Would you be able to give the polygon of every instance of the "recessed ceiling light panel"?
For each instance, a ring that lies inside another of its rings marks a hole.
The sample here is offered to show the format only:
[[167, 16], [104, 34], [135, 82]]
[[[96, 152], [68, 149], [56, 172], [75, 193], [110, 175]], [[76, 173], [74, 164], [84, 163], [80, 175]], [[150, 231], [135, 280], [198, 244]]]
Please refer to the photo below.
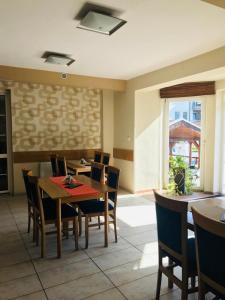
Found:
[[72, 64], [75, 60], [68, 56], [69, 55], [59, 53], [51, 52], [45, 52], [42, 57], [43, 58], [44, 58], [46, 63], [56, 64], [61, 65], [68, 66]]
[[110, 35], [117, 30], [123, 25], [127, 22], [123, 20], [109, 15], [108, 15], [93, 11], [89, 11], [80, 22], [80, 23], [77, 28], [89, 30], [105, 34]]

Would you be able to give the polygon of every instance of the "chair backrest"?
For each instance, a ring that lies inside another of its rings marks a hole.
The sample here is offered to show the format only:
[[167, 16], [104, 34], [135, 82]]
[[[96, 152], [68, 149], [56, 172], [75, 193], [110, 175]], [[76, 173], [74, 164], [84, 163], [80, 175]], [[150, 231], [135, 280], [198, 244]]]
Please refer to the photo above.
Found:
[[59, 157], [57, 158], [58, 164], [58, 176], [66, 176], [67, 174], [67, 170], [66, 161], [65, 157]]
[[29, 186], [30, 184], [31, 195], [32, 201], [35, 205], [36, 213], [38, 213], [40, 217], [41, 224], [44, 224], [45, 220], [44, 217], [44, 213], [42, 201], [41, 194], [38, 181], [40, 179], [36, 176], [28, 176]]
[[109, 164], [110, 158], [110, 153], [103, 153], [102, 156], [102, 163], [106, 166], [110, 165]]
[[104, 178], [104, 165], [100, 163], [94, 162], [91, 165], [91, 173], [90, 177], [94, 180], [95, 180], [99, 182], [103, 182]]
[[100, 151], [95, 151], [94, 154], [94, 162], [96, 162], [101, 163], [102, 159], [102, 152]]
[[196, 209], [192, 208], [193, 215], [195, 228], [197, 259], [199, 277], [203, 279], [203, 281], [213, 289], [224, 296], [225, 296], [225, 224], [219, 221], [214, 220], [208, 218], [202, 214]]
[[50, 158], [52, 170], [52, 175], [55, 176], [53, 177], [58, 176], [59, 171], [58, 170], [58, 165], [57, 156], [56, 154], [52, 154], [51, 156], [50, 154]]
[[[111, 187], [116, 189], [117, 190], [118, 190], [119, 184], [119, 177], [120, 171], [119, 169], [115, 167], [109, 166], [108, 169], [108, 173], [107, 180], [106, 184]], [[114, 208], [116, 208], [117, 202], [117, 191], [115, 192], [110, 192], [108, 193], [108, 197], [114, 204]]]
[[180, 260], [187, 258], [187, 213], [188, 203], [183, 201], [175, 200], [165, 197], [155, 191], [154, 191], [156, 210], [157, 223], [158, 237], [159, 246], [167, 253]]
[[22, 173], [24, 184], [27, 197], [27, 199], [30, 203], [31, 204], [32, 204], [31, 193], [30, 188], [29, 181], [28, 177], [32, 175], [32, 171], [28, 169], [22, 169]]

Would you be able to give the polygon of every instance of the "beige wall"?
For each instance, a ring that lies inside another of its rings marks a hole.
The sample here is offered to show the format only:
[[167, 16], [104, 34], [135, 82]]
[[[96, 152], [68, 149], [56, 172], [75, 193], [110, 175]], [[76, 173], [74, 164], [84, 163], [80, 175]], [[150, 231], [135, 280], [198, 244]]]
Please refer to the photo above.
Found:
[[[133, 149], [134, 139], [134, 91], [129, 89], [126, 93], [115, 93], [114, 98], [114, 147], [116, 148], [129, 149]], [[119, 159], [114, 159], [114, 165], [120, 169], [120, 186], [128, 190], [129, 191], [134, 192], [134, 185], [133, 162]]]
[[103, 151], [111, 154], [110, 163], [112, 166], [113, 164], [113, 157], [114, 137], [114, 95], [113, 91], [107, 90], [103, 90], [103, 98], [102, 117], [103, 115], [102, 128], [103, 138], [102, 145]]
[[158, 90], [153, 91], [145, 92], [137, 92], [135, 100], [135, 148], [134, 146], [135, 154], [134, 164], [135, 172], [135, 191], [145, 190], [155, 188], [159, 188], [160, 184], [161, 176], [161, 161], [162, 151], [161, 144], [162, 104], [163, 99], [160, 99]]
[[[225, 46], [212, 51], [195, 57], [171, 66], [142, 75], [132, 79], [127, 82], [127, 87], [126, 92], [121, 93], [117, 92], [115, 94], [115, 131], [114, 133], [115, 147], [119, 148], [132, 149], [136, 152], [136, 150], [134, 146], [136, 138], [134, 134], [141, 125], [135, 124], [136, 106], [140, 108], [140, 106], [136, 104], [136, 98], [138, 102], [138, 95], [137, 91], [149, 91], [176, 84], [190, 81], [203, 80], [203, 76], [208, 76], [213, 69], [215, 71], [225, 66]], [[135, 180], [135, 177], [137, 180], [136, 168], [133, 162], [117, 160], [116, 163], [118, 167], [123, 168], [123, 174], [121, 174], [121, 182], [124, 188], [133, 191], [139, 187], [143, 188], [143, 185]], [[212, 189], [212, 185], [211, 180], [205, 180], [207, 189]], [[212, 131], [214, 126], [212, 123], [212, 127], [208, 128], [210, 132], [210, 136], [213, 140], [213, 135]], [[214, 121], [215, 116], [209, 116], [210, 123]], [[223, 86], [222, 81], [218, 85]], [[140, 111], [136, 113], [140, 116]], [[136, 158], [136, 153], [134, 153], [134, 157]], [[210, 164], [211, 169], [211, 162], [206, 162]], [[150, 118], [154, 118], [153, 114]], [[143, 120], [143, 124], [145, 124], [145, 120]], [[140, 141], [139, 145], [141, 145], [141, 137]], [[210, 156], [213, 152], [212, 150]]]

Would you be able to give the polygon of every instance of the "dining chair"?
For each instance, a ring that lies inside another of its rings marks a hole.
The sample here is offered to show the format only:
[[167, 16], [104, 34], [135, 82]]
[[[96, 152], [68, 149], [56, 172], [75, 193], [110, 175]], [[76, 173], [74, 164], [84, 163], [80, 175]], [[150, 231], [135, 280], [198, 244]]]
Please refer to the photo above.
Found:
[[58, 162], [57, 157], [59, 157], [55, 154], [51, 154], [50, 157], [52, 172], [52, 176], [56, 177], [56, 175], [57, 177], [59, 172], [58, 167]]
[[110, 158], [110, 153], [107, 153], [103, 152], [102, 157], [102, 162], [105, 166], [105, 173], [107, 174], [108, 173], [108, 169]]
[[[104, 165], [100, 163], [94, 162], [92, 162], [91, 165], [91, 171], [90, 178], [96, 181], [100, 182], [104, 182]], [[93, 200], [89, 200], [78, 202], [80, 203], [75, 203], [75, 207], [76, 205], [78, 208], [79, 218], [78, 216], [79, 222], [79, 235], [83, 234], [82, 233], [82, 217], [84, 217], [81, 212], [80, 207], [81, 206], [85, 205], [85, 202], [87, 206], [91, 205], [91, 202], [96, 200], [99, 201], [99, 199], [91, 199]], [[100, 230], [100, 217], [98, 217], [98, 224]]]
[[96, 162], [101, 163], [102, 159], [102, 152], [100, 151], [95, 151], [94, 154], [94, 162]]
[[[197, 275], [197, 266], [195, 250], [195, 238], [188, 238], [187, 215], [188, 203], [183, 201], [169, 199], [154, 191], [156, 211], [157, 222], [158, 240], [159, 260], [156, 295], [156, 299], [160, 299], [160, 293], [162, 274], [166, 275], [168, 278], [168, 287], [172, 288], [174, 282], [181, 290], [182, 295], [181, 299], [183, 300], [188, 298], [188, 294], [196, 292], [198, 290], [195, 286], [195, 278]], [[179, 265], [182, 269], [182, 279], [180, 279], [174, 275], [174, 268]], [[163, 258], [165, 257], [169, 259], [169, 265], [163, 265]], [[191, 278], [191, 286], [189, 289], [189, 278]]]
[[193, 214], [195, 227], [196, 244], [197, 260], [198, 270], [199, 292], [199, 300], [205, 299], [205, 295], [209, 292], [213, 293], [216, 297], [216, 299], [225, 299], [225, 224], [219, 220], [215, 220], [208, 218], [201, 213], [195, 208], [192, 207]]
[[31, 220], [33, 221], [33, 241], [35, 241], [35, 223], [34, 212], [35, 206], [34, 208], [33, 203], [31, 198], [31, 194], [28, 177], [32, 175], [32, 171], [28, 169], [22, 169], [22, 175], [24, 183], [26, 194], [27, 203], [28, 211], [28, 227], [27, 231], [28, 233], [30, 232]]
[[[36, 208], [34, 209], [36, 232], [36, 244], [39, 245], [39, 230], [41, 233], [41, 257], [45, 256], [46, 235], [51, 233], [55, 233], [55, 231], [46, 232], [46, 225], [51, 224], [55, 224], [57, 217], [56, 206], [56, 202], [50, 198], [41, 199], [41, 193], [40, 188], [38, 182], [38, 176], [28, 176], [29, 188], [31, 192], [31, 197], [33, 205]], [[62, 204], [61, 209], [61, 221], [64, 223], [71, 221], [73, 222], [73, 230], [75, 241], [75, 249], [78, 250], [78, 214], [72, 206], [68, 204]]]
[[66, 161], [65, 157], [59, 157], [57, 158], [58, 166], [58, 176], [67, 176], [67, 170]]
[[[105, 210], [105, 201], [103, 200], [94, 199], [90, 201], [88, 201], [80, 202], [79, 206], [81, 213], [82, 216], [85, 217], [85, 248], [88, 248], [89, 236], [89, 227], [99, 226], [100, 216], [104, 216]], [[117, 193], [119, 181], [119, 177], [120, 171], [119, 169], [111, 166], [109, 166], [108, 169], [108, 175], [106, 184], [110, 187], [111, 187], [117, 190], [114, 192], [109, 192], [108, 195], [108, 201], [109, 199], [108, 208], [108, 213], [110, 218], [109, 223], [114, 225], [115, 242], [117, 242], [116, 214], [117, 200]], [[89, 224], [89, 218], [91, 217], [98, 217], [98, 223], [93, 224]], [[104, 225], [104, 223], [100, 223], [100, 225]]]

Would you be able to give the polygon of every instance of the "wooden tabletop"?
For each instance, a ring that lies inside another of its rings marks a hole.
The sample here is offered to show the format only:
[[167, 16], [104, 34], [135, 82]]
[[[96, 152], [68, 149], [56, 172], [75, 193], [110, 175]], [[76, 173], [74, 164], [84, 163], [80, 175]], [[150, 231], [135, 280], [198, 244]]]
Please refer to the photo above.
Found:
[[190, 203], [190, 206], [196, 208], [200, 213], [205, 215], [206, 217], [219, 221], [222, 214], [223, 213], [225, 213], [225, 197], [221, 197], [219, 198], [210, 198], [203, 201], [197, 201]]
[[[39, 184], [40, 188], [44, 191], [54, 200], [61, 199], [62, 203], [66, 203], [86, 200], [91, 199], [93, 199], [93, 195], [87, 196], [88, 195], [71, 196], [67, 191], [51, 181], [49, 177], [41, 178], [39, 180]], [[91, 187], [97, 191], [98, 193], [99, 191], [99, 198], [103, 195], [108, 192], [112, 192], [116, 191], [116, 190], [106, 185], [107, 184], [100, 183], [94, 180], [89, 177], [83, 175], [79, 175], [77, 176], [73, 176], [78, 182], [82, 183]]]
[[67, 162], [67, 167], [70, 169], [75, 171], [79, 173], [80, 172], [90, 172], [91, 170], [91, 166], [90, 164], [86, 165], [88, 164], [81, 164], [80, 161], [76, 160], [70, 161], [72, 160], [68, 161]]

